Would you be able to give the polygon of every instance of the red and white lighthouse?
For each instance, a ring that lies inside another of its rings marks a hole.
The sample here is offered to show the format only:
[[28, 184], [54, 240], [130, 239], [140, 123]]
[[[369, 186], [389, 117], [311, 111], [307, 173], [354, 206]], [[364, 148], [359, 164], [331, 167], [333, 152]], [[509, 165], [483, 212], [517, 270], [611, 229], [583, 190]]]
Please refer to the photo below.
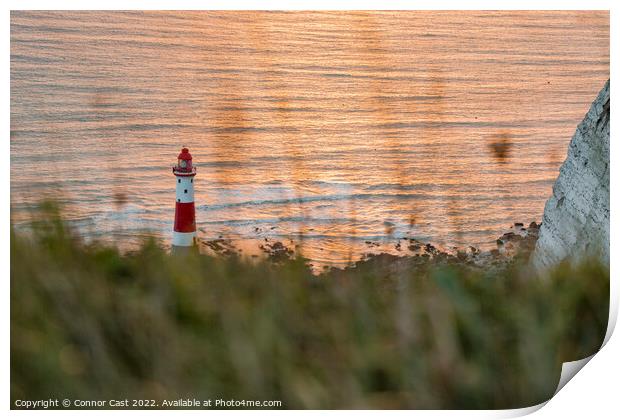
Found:
[[171, 169], [176, 178], [176, 200], [175, 217], [172, 244], [173, 247], [188, 247], [196, 244], [196, 230], [193, 180], [196, 174], [196, 169], [192, 163], [192, 157], [188, 149], [184, 147], [178, 157], [177, 165]]

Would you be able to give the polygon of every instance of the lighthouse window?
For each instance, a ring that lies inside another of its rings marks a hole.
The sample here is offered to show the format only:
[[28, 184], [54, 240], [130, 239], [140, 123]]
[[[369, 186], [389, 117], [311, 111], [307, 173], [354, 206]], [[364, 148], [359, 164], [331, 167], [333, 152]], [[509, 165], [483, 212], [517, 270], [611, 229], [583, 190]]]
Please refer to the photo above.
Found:
[[190, 183], [193, 183], [193, 178], [191, 178], [190, 181]]
[[179, 177], [178, 182], [179, 183], [181, 183], [181, 179]]
[[180, 202], [180, 199], [177, 199], [177, 202]]
[[186, 189], [185, 188], [184, 193], [187, 193], [189, 191]]

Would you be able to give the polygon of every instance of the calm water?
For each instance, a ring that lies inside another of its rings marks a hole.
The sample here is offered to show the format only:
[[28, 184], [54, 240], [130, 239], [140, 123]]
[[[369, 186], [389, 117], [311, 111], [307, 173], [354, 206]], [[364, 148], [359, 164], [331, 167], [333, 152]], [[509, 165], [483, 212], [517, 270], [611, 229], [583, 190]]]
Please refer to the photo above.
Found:
[[197, 222], [202, 239], [232, 238], [245, 250], [265, 239], [302, 242], [302, 252], [319, 264], [341, 264], [374, 249], [392, 250], [399, 237], [413, 237], [447, 247], [470, 245], [487, 248], [515, 221], [539, 220], [574, 130], [609, 75], [609, 16], [607, 12], [393, 12], [377, 13], [159, 12], [15, 12], [11, 13], [11, 220], [20, 228], [28, 220], [32, 207], [43, 197], [61, 198], [75, 224], [88, 238], [99, 238], [129, 249], [150, 231], [169, 244], [174, 214], [175, 180], [169, 169], [182, 144], [189, 146], [199, 170], [196, 180]]

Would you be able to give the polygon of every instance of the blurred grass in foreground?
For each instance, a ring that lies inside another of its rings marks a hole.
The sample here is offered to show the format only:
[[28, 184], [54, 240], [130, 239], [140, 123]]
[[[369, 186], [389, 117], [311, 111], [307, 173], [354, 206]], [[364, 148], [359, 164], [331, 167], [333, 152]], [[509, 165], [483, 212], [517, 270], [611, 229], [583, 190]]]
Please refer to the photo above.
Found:
[[464, 409], [517, 408], [539, 403], [551, 396], [558, 382], [562, 362], [583, 358], [598, 350], [606, 333], [609, 299], [609, 270], [590, 262], [573, 269], [560, 266], [547, 281], [533, 278], [517, 267], [487, 274], [466, 267], [426, 263], [386, 265], [367, 263], [356, 269], [313, 276], [300, 259], [277, 265], [195, 255], [171, 256], [151, 241], [130, 256], [100, 245], [85, 245], [64, 225], [53, 206], [48, 205], [29, 236], [11, 233], [11, 399], [79, 398], [83, 399], [166, 398], [281, 400], [284, 408], [445, 408]]

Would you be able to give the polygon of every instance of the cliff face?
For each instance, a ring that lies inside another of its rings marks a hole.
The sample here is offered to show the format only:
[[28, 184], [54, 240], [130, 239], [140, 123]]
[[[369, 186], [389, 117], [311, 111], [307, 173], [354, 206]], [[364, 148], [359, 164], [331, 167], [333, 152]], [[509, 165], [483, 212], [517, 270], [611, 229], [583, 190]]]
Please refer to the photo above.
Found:
[[553, 187], [553, 194], [546, 203], [539, 237], [531, 261], [535, 268], [540, 271], [550, 267], [567, 258], [578, 260], [585, 256], [595, 256], [609, 266], [609, 211], [610, 173], [609, 166], [610, 102], [609, 79], [577, 129], [570, 143], [567, 158], [561, 167], [559, 176]]

